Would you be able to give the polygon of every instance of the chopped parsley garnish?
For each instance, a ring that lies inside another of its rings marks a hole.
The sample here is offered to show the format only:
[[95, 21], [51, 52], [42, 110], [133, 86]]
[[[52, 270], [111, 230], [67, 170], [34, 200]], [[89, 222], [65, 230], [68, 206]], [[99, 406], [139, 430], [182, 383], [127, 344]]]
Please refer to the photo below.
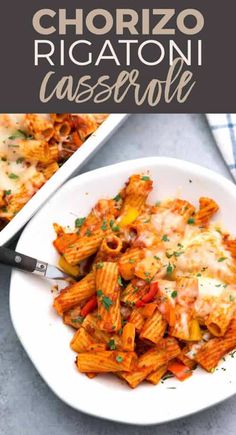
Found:
[[183, 248], [183, 245], [180, 243], [178, 243], [177, 246], [181, 248]]
[[175, 289], [171, 294], [172, 299], [173, 298], [176, 298], [178, 294], [178, 293]]
[[11, 190], [5, 190], [4, 193], [6, 195], [10, 195], [11, 194]]
[[107, 229], [107, 222], [104, 220], [101, 226], [101, 229], [104, 231], [108, 230]]
[[146, 271], [145, 273], [144, 271], [145, 276], [148, 276], [146, 277], [150, 276], [150, 272]]
[[198, 274], [195, 276], [200, 277], [203, 275], [201, 273], [196, 273]]
[[190, 225], [195, 223], [195, 219], [192, 217], [188, 219], [187, 223], [190, 224]]
[[104, 263], [102, 262], [98, 262], [96, 265], [96, 269], [102, 269], [104, 265]]
[[112, 229], [112, 231], [116, 232], [120, 231], [120, 227], [117, 225], [113, 225], [111, 229]]
[[101, 302], [104, 307], [108, 312], [110, 308], [113, 304], [112, 300], [108, 297], [104, 295], [102, 295], [101, 300]]
[[222, 262], [226, 260], [228, 258], [226, 257], [221, 257], [216, 261], [221, 262]]
[[135, 259], [131, 258], [129, 260], [130, 265], [131, 264], [135, 263]]
[[171, 264], [169, 263], [166, 270], [167, 272], [167, 274], [171, 274], [173, 272], [173, 268]]
[[76, 318], [70, 320], [74, 323], [83, 323], [84, 319], [85, 318], [81, 316], [77, 316]]
[[156, 256], [155, 254], [154, 257], [157, 261], [160, 260], [160, 257]]
[[75, 221], [75, 226], [76, 228], [80, 228], [84, 222], [86, 218], [84, 217], [82, 218], [77, 218]]
[[116, 355], [116, 360], [119, 364], [120, 363], [123, 361], [123, 357], [119, 355], [117, 357]]
[[142, 176], [141, 179], [143, 181], [149, 181], [150, 179], [150, 177], [148, 176]]
[[110, 350], [115, 350], [116, 348], [115, 340], [114, 339], [110, 339], [108, 343], [108, 348], [109, 346]]
[[9, 140], [20, 139], [25, 139], [27, 138], [27, 134], [24, 132], [20, 130], [17, 130], [14, 134], [8, 137]]
[[165, 234], [164, 236], [163, 234], [162, 241], [166, 242], [170, 240], [169, 239], [167, 235]]
[[22, 162], [26, 159], [23, 157], [19, 157], [16, 161], [17, 164], [24, 163]]
[[15, 180], [19, 178], [19, 176], [13, 173], [11, 173], [8, 175], [10, 179], [15, 179]]
[[230, 294], [229, 299], [230, 302], [234, 302], [235, 301], [235, 297], [234, 296]]
[[173, 253], [175, 257], [178, 257], [184, 253], [183, 251], [176, 251]]
[[122, 288], [124, 286], [122, 280], [121, 276], [119, 276], [118, 279], [118, 283]]
[[115, 223], [115, 221], [111, 219], [109, 225], [110, 223], [110, 229], [111, 227], [112, 231], [117, 232], [121, 229], [120, 228], [118, 225], [114, 225]]
[[133, 286], [133, 290], [132, 294], [134, 294], [140, 289], [136, 286]]
[[120, 194], [118, 194], [112, 199], [115, 200], [116, 202], [122, 199]]
[[101, 297], [101, 302], [104, 307], [108, 312], [110, 307], [110, 306], [114, 304], [113, 303], [111, 299], [107, 296], [104, 295], [102, 290], [100, 289], [98, 290], [97, 291], [97, 296], [100, 297]]
[[92, 233], [90, 229], [87, 229], [85, 233], [86, 236], [89, 237], [93, 234]]

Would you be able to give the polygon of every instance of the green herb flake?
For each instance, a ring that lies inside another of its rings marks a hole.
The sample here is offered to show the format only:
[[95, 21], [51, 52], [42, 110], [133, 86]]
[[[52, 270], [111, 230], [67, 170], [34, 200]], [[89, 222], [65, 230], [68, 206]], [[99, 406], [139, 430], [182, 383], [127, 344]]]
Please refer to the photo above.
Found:
[[116, 348], [115, 340], [114, 339], [110, 339], [108, 343], [108, 348], [109, 346], [110, 350], [115, 350]]
[[103, 295], [101, 299], [101, 302], [104, 307], [108, 312], [110, 308], [113, 304], [112, 300], [108, 297], [104, 295]]
[[185, 253], [183, 252], [185, 251], [176, 251], [175, 250], [174, 255], [176, 258]]
[[100, 297], [103, 293], [104, 292], [100, 289], [98, 290], [97, 291], [97, 296], [99, 296]]
[[221, 262], [222, 262], [226, 260], [228, 258], [226, 257], [221, 257], [216, 261]]
[[80, 228], [82, 226], [86, 219], [87, 218], [83, 217], [81, 218], [77, 218], [75, 221], [75, 226], [76, 228]]
[[118, 283], [122, 288], [124, 286], [122, 280], [121, 276], [119, 276], [118, 279]]
[[101, 229], [104, 231], [108, 230], [107, 229], [107, 222], [104, 220], [101, 226]]
[[103, 262], [98, 262], [96, 265], [96, 269], [99, 270], [97, 269], [102, 269], [104, 265], [104, 263]]
[[25, 139], [27, 138], [27, 134], [21, 130], [17, 130], [14, 134], [8, 137], [9, 140], [21, 139]]
[[122, 199], [120, 194], [118, 194], [112, 199], [117, 202]]
[[160, 259], [161, 258], [155, 255], [154, 256], [154, 260], [155, 258], [158, 262]]
[[80, 316], [75, 317], [77, 318], [71, 319], [72, 323], [83, 323], [84, 319], [84, 317]]
[[11, 179], [14, 179], [15, 180], [19, 178], [19, 176], [13, 173], [11, 173], [7, 176]]
[[171, 274], [173, 272], [173, 268], [171, 264], [169, 263], [167, 267], [167, 268], [166, 272], [167, 270], [167, 274]]
[[16, 161], [17, 164], [20, 164], [24, 162], [25, 158], [23, 157], [19, 157]]
[[5, 190], [4, 193], [6, 196], [9, 195], [11, 195], [11, 190]]
[[196, 273], [198, 274], [195, 276], [200, 277], [203, 275], [201, 273]]
[[131, 258], [130, 257], [129, 262], [130, 264], [134, 264], [135, 263], [135, 259]]
[[120, 227], [117, 225], [113, 225], [111, 229], [113, 230], [111, 231], [118, 232], [120, 231]]
[[86, 236], [89, 237], [93, 234], [92, 233], [90, 229], [87, 229], [85, 233]]
[[136, 286], [133, 286], [133, 290], [132, 294], [134, 294], [140, 289]]
[[172, 290], [171, 297], [174, 299], [177, 297], [178, 293], [175, 289], [173, 292]]
[[143, 181], [150, 181], [150, 177], [148, 176], [142, 176], [141, 179]]
[[235, 301], [235, 297], [231, 294], [229, 296], [229, 300], [230, 302], [234, 302]]
[[191, 225], [195, 223], [195, 219], [192, 217], [188, 219], [187, 223]]
[[123, 357], [119, 355], [117, 357], [116, 355], [116, 360], [119, 364], [120, 363], [123, 361]]
[[162, 241], [167, 242], [169, 241], [169, 239], [167, 235], [165, 234], [164, 236], [163, 234]]

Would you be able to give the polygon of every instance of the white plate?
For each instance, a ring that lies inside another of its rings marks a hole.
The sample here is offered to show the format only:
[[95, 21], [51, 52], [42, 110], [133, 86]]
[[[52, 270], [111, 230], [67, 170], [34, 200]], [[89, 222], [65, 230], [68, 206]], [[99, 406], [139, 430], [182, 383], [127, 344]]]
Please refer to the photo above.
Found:
[[84, 145], [79, 148], [45, 184], [28, 202], [16, 216], [12, 220], [9, 224], [0, 231], [0, 246], [1, 246], [9, 242], [29, 220], [44, 203], [64, 182], [78, 171], [87, 161], [96, 152], [115, 131], [118, 128], [128, 115], [126, 114], [111, 114], [104, 122], [86, 141]]
[[[217, 403], [236, 393], [236, 360], [229, 356], [214, 374], [209, 374], [199, 369], [187, 380], [183, 383], [170, 379], [157, 386], [144, 383], [133, 391], [124, 383], [112, 376], [99, 376], [91, 380], [77, 371], [74, 363], [75, 354], [68, 346], [73, 333], [70, 327], [65, 326], [52, 308], [52, 299], [49, 282], [22, 272], [14, 271], [12, 275], [10, 295], [10, 308], [13, 324], [20, 340], [36, 368], [54, 393], [72, 407], [93, 415], [121, 422], [137, 424], [151, 424], [160, 423], [188, 415]], [[36, 215], [26, 227], [17, 246], [18, 251], [55, 264], [58, 258], [51, 244], [54, 237], [52, 222], [58, 222], [63, 225], [72, 224], [76, 217], [86, 215], [92, 206], [99, 198], [114, 196], [131, 174], [149, 171], [154, 183], [154, 190], [151, 195], [150, 201], [161, 199], [167, 196], [180, 196], [196, 204], [200, 195], [211, 196], [219, 203], [221, 210], [219, 216], [231, 232], [235, 232], [236, 208], [236, 188], [232, 183], [221, 176], [199, 166], [179, 160], [153, 157], [126, 162], [93, 171], [79, 176], [66, 183], [47, 203]]]

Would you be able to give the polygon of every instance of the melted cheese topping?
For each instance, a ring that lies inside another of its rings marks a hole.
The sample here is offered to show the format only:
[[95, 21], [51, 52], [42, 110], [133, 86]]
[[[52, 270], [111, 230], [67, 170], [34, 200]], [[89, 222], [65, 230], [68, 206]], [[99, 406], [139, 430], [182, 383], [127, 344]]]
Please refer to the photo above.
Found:
[[[21, 133], [21, 128], [24, 132], [26, 131], [25, 124], [26, 114], [6, 114], [0, 116], [0, 190], [9, 191], [13, 193], [17, 192], [23, 184], [27, 183], [37, 172], [35, 164], [25, 164], [20, 151], [20, 140], [25, 137]], [[50, 115], [44, 115], [48, 117]]]

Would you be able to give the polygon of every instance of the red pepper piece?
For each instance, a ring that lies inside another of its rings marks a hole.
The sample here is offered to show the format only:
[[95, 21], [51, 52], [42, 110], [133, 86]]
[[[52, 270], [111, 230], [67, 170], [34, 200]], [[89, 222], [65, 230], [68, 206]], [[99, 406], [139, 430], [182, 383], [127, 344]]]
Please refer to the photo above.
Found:
[[136, 307], [141, 307], [145, 305], [147, 303], [151, 302], [154, 298], [159, 288], [158, 286], [158, 282], [154, 282], [150, 284], [150, 288], [149, 292], [145, 295], [139, 300], [136, 303]]
[[96, 296], [94, 296], [90, 299], [89, 299], [87, 303], [86, 303], [82, 309], [80, 314], [82, 317], [86, 317], [86, 315], [90, 313], [92, 311], [97, 307], [97, 300]]

